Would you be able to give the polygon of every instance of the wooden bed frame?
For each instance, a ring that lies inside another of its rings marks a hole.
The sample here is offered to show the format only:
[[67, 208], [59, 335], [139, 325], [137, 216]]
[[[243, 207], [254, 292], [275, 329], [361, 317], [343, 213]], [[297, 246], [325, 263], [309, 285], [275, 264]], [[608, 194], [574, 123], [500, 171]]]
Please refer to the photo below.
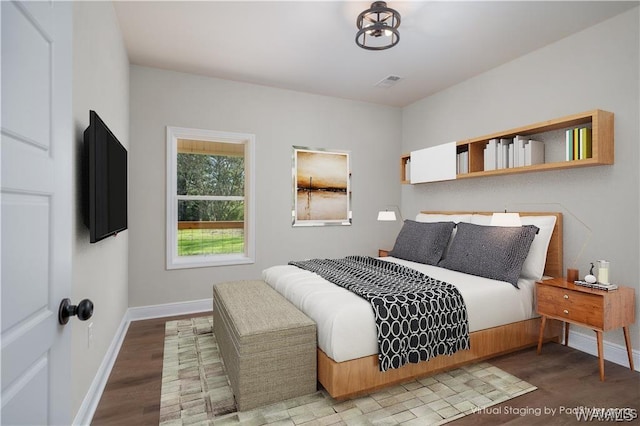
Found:
[[[338, 363], [327, 356], [322, 350], [318, 349], [318, 380], [333, 398], [343, 399], [370, 392], [377, 389], [464, 365], [537, 345], [540, 327], [540, 318], [526, 320], [470, 333], [470, 349], [457, 352], [450, 356], [438, 356], [426, 362], [405, 365], [401, 368], [380, 372], [378, 364], [378, 355], [373, 355]], [[554, 215], [557, 219], [548, 249], [545, 270], [545, 276], [562, 277], [563, 262], [562, 213], [520, 212], [522, 216], [547, 215]], [[559, 341], [562, 330], [562, 322], [548, 319], [545, 330], [544, 341]], [[494, 212], [482, 212], [422, 211], [427, 214], [473, 214], [492, 215]]]

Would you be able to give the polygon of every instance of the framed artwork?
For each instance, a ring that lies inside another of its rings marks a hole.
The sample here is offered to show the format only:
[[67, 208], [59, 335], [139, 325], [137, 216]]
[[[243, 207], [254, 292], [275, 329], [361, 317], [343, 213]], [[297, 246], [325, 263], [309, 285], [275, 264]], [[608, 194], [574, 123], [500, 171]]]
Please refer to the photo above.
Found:
[[297, 226], [351, 225], [352, 215], [351, 216], [350, 151], [331, 150], [293, 146], [292, 169], [293, 191], [292, 225]]

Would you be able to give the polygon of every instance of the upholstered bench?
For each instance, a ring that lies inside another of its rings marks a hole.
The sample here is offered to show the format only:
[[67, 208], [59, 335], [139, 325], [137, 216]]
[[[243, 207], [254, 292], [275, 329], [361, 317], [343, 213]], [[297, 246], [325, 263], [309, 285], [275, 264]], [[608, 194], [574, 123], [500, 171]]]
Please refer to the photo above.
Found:
[[316, 324], [266, 283], [262, 281], [237, 281], [214, 284], [213, 289], [213, 321], [214, 331], [239, 411], [245, 411], [263, 405], [315, 392], [317, 388], [317, 351]]

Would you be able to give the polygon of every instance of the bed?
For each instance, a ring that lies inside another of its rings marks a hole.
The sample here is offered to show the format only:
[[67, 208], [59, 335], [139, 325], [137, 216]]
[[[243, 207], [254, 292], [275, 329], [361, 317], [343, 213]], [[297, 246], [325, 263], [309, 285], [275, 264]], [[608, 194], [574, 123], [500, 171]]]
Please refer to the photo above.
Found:
[[[386, 257], [380, 259], [414, 269], [455, 286], [463, 297], [467, 308], [470, 349], [457, 351], [452, 355], [436, 356], [425, 362], [413, 363], [381, 372], [378, 356], [378, 343], [374, 316], [371, 304], [348, 290], [337, 286], [316, 274], [292, 265], [279, 265], [263, 270], [263, 280], [316, 322], [318, 331], [318, 380], [333, 398], [342, 399], [369, 392], [382, 387], [536, 345], [540, 328], [540, 319], [535, 312], [535, 281], [544, 276], [562, 276], [562, 217], [561, 213], [521, 212], [523, 225], [536, 225], [539, 230], [534, 238], [521, 272], [509, 283], [442, 267], [407, 260], [398, 249], [400, 235], [393, 252], [404, 258]], [[468, 239], [467, 229], [488, 229], [493, 212], [430, 212], [424, 211], [415, 218], [415, 222], [451, 222], [465, 224], [457, 225], [442, 257], [455, 258], [455, 244]], [[562, 327], [560, 321], [546, 326], [544, 340], [559, 340]], [[455, 232], [461, 232], [457, 241]]]

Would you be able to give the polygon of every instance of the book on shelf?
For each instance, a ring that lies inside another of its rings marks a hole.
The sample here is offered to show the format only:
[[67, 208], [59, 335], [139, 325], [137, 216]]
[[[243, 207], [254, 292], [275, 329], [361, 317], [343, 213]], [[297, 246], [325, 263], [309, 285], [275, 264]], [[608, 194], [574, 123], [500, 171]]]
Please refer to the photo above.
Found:
[[457, 174], [465, 174], [469, 172], [468, 165], [468, 151], [463, 151], [457, 154], [457, 171], [456, 169]]
[[524, 136], [515, 136], [514, 141], [514, 167], [520, 167], [525, 165], [524, 155], [525, 153], [525, 143], [527, 142], [528, 138]]
[[540, 141], [532, 140], [527, 140], [524, 146], [524, 165], [527, 166], [533, 165], [540, 164], [544, 163], [545, 154], [544, 143]]
[[515, 150], [514, 152], [514, 147], [513, 143], [511, 143], [507, 145], [508, 157], [508, 167], [510, 168], [515, 167], [514, 156]]
[[490, 139], [484, 149], [484, 171], [495, 170], [497, 167], [497, 139]]
[[580, 160], [583, 159], [592, 158], [592, 132], [591, 128], [586, 127], [566, 129], [566, 155], [565, 157], [566, 161]]
[[567, 130], [566, 131], [566, 155], [565, 157], [566, 161], [571, 161], [575, 159], [574, 156], [574, 129], [569, 129]]
[[516, 136], [513, 140], [508, 138], [492, 139], [488, 141], [484, 149], [484, 171], [527, 166], [545, 163], [545, 151], [543, 142], [529, 139], [525, 136]]
[[579, 128], [579, 159], [586, 159], [592, 157], [592, 130], [589, 128]]
[[504, 162], [503, 149], [503, 145], [500, 139], [497, 140], [496, 151], [496, 169], [501, 169], [505, 166], [503, 166]]
[[511, 139], [501, 138], [498, 142], [498, 154], [497, 167], [498, 169], [509, 168], [509, 146], [513, 143]]

